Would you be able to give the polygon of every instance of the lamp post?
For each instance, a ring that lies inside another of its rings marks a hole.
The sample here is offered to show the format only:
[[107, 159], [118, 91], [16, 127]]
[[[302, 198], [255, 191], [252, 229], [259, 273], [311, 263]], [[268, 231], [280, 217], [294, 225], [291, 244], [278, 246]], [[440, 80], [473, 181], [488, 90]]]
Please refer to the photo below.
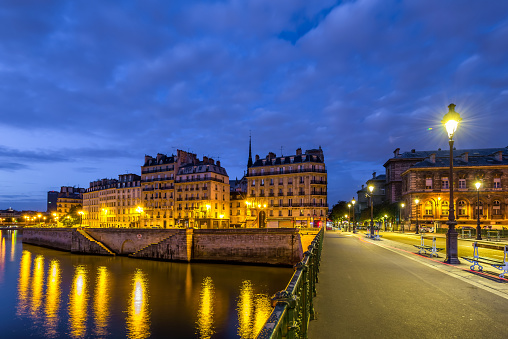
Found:
[[349, 212], [348, 216], [349, 214], [348, 221], [348, 231], [351, 231], [351, 225], [350, 221], [351, 211], [351, 203], [348, 203], [348, 214]]
[[[402, 208], [406, 207], [405, 206], [405, 204], [403, 203], [400, 204], [399, 213], [399, 224], [401, 221], [401, 212]], [[401, 222], [402, 226], [402, 233], [404, 233], [404, 224], [402, 223]]]
[[139, 213], [138, 220], [138, 228], [140, 228], [141, 218], [141, 214], [142, 214], [144, 210], [143, 207], [139, 206], [136, 207], [136, 212]]
[[479, 211], [480, 213], [479, 204], [479, 190], [481, 186], [481, 182], [479, 181], [475, 183], [475, 186], [477, 190], [477, 219], [476, 236], [476, 240], [482, 240], [481, 233], [480, 216]]
[[415, 234], [419, 234], [419, 230], [418, 213], [418, 207], [419, 199], [416, 199], [414, 200], [416, 207], [415, 206], [416, 212], [416, 230]]
[[353, 206], [353, 233], [356, 233], [356, 229], [355, 216], [355, 210], [354, 206], [356, 202], [357, 201], [353, 198], [351, 202]]
[[387, 229], [387, 221], [388, 217], [385, 213], [384, 218], [384, 230], [386, 233]]
[[449, 156], [449, 189], [450, 195], [449, 202], [448, 229], [446, 236], [446, 256], [445, 263], [452, 264], [459, 264], [460, 262], [458, 258], [458, 241], [457, 243], [458, 234], [455, 227], [457, 223], [455, 219], [453, 193], [453, 147], [454, 143], [453, 136], [457, 129], [458, 125], [462, 119], [459, 113], [455, 112], [455, 105], [453, 104], [448, 105], [449, 111], [443, 118], [442, 122], [446, 129], [448, 134], [450, 151]]
[[370, 193], [369, 195], [371, 208], [370, 211], [370, 216], [371, 218], [370, 223], [370, 227], [371, 237], [374, 237], [374, 231], [373, 212], [373, 203], [372, 194], [375, 186], [371, 185], [367, 187]]
[[78, 213], [80, 216], [80, 227], [82, 227], [82, 217], [84, 213], [83, 211], [78, 211]]

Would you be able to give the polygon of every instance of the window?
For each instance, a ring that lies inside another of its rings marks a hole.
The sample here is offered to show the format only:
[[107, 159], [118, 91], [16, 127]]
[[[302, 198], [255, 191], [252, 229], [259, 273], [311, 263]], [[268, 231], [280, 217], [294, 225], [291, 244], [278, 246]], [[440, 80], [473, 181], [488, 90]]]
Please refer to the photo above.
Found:
[[264, 186], [264, 179], [261, 179], [260, 184], [262, 186]]
[[288, 211], [288, 216], [292, 216], [292, 211], [290, 208]]
[[493, 215], [501, 215], [501, 204], [499, 200], [494, 200], [493, 203]]
[[270, 185], [274, 185], [274, 180], [272, 179], [270, 179]]
[[424, 188], [428, 189], [432, 189], [432, 178], [427, 177], [426, 180], [426, 187]]
[[475, 205], [475, 210], [477, 210], [477, 214], [478, 212], [481, 217], [483, 214], [483, 202], [481, 201], [479, 201], [478, 204]]
[[440, 180], [442, 180], [442, 189], [449, 189], [449, 184], [448, 177], [444, 177]]
[[282, 210], [279, 210], [279, 216], [282, 216]]
[[433, 213], [432, 203], [431, 202], [427, 202], [425, 205], [425, 215], [432, 215]]
[[288, 199], [288, 206], [292, 206], [292, 199]]
[[457, 188], [462, 189], [466, 189], [466, 179], [459, 179], [459, 187]]
[[281, 177], [279, 180], [279, 185], [283, 185], [283, 180]]
[[494, 178], [494, 188], [496, 189], [500, 189], [501, 187], [501, 178]]
[[458, 215], [461, 216], [465, 216], [466, 214], [466, 202], [462, 200], [457, 203], [458, 207]]
[[252, 180], [251, 186], [255, 186], [255, 180]]

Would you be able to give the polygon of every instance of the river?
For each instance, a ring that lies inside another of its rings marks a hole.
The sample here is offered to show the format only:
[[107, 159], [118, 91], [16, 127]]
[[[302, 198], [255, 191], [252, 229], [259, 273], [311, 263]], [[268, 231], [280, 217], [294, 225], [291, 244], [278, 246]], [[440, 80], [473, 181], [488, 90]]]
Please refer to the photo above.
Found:
[[21, 243], [21, 232], [14, 230], [0, 230], [0, 337], [5, 338], [237, 338], [251, 338], [255, 336], [271, 312], [270, 297], [276, 292], [285, 288], [293, 273], [292, 269], [286, 268], [236, 265], [162, 262], [119, 257], [109, 257], [73, 254]]

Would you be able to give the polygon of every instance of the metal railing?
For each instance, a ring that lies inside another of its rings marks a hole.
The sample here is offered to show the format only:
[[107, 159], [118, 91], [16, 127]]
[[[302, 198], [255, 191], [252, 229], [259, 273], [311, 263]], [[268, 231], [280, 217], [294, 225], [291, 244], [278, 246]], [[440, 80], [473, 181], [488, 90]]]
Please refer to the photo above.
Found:
[[276, 293], [272, 298], [272, 305], [274, 309], [256, 338], [258, 339], [299, 338], [308, 338], [307, 332], [309, 321], [315, 319], [315, 314], [313, 304], [313, 299], [316, 295], [316, 284], [318, 281], [318, 275], [324, 232], [323, 227], [318, 233], [305, 253], [302, 261], [295, 265], [295, 272], [285, 290]]

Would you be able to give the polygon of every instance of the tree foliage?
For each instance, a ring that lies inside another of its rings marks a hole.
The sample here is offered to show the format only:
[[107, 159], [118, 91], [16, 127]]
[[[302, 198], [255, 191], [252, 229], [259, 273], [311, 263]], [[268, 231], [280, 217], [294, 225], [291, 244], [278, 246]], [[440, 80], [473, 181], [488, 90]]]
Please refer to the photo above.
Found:
[[350, 213], [353, 213], [353, 207], [351, 207], [351, 209], [347, 206], [349, 202], [345, 201], [340, 201], [332, 207], [332, 210], [329, 217], [332, 221], [337, 222], [341, 220], [347, 215], [349, 216]]
[[81, 222], [81, 217], [79, 213], [78, 212], [82, 210], [82, 205], [77, 205], [71, 207], [68, 213], [64, 215], [62, 221], [61, 219], [62, 224], [66, 227], [73, 227], [79, 225]]

